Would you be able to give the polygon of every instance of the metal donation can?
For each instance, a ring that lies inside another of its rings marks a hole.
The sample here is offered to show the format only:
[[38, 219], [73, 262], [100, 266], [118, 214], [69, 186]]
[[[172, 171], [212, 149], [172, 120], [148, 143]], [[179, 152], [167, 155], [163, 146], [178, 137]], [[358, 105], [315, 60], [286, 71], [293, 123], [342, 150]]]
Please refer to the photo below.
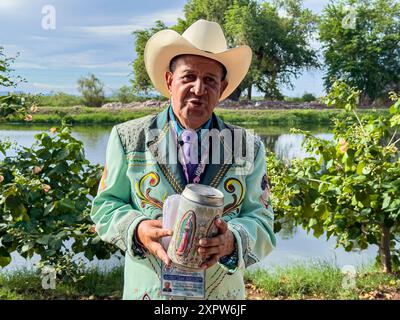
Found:
[[171, 259], [173, 263], [187, 268], [198, 269], [205, 260], [198, 254], [199, 242], [200, 239], [213, 237], [217, 234], [218, 230], [214, 223], [217, 218], [222, 216], [224, 201], [224, 196], [222, 192], [217, 189], [207, 185], [197, 184], [187, 184], [181, 195], [178, 211], [173, 230], [174, 232], [168, 248], [168, 255]]

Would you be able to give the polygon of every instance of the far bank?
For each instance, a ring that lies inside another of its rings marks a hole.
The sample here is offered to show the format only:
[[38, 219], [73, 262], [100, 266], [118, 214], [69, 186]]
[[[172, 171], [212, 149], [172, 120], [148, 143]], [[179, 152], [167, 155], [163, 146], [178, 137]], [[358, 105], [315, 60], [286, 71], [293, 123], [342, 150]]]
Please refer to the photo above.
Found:
[[[245, 126], [259, 127], [271, 125], [275, 125], [291, 126], [308, 124], [317, 125], [330, 125], [333, 118], [347, 116], [339, 110], [325, 108], [323, 109], [265, 109], [261, 110], [245, 109], [225, 109], [216, 107], [215, 113], [222, 118], [225, 122]], [[73, 107], [41, 107], [37, 108], [37, 112], [33, 114], [32, 123], [36, 123], [59, 124], [63, 118], [71, 124], [115, 124], [142, 117], [151, 114], [159, 113], [163, 108], [148, 108], [134, 109], [120, 108], [116, 109], [100, 108], [91, 108], [79, 106]], [[388, 114], [388, 109], [364, 109], [360, 112], [377, 115]], [[6, 122], [18, 122], [27, 123], [24, 120], [14, 118]]]

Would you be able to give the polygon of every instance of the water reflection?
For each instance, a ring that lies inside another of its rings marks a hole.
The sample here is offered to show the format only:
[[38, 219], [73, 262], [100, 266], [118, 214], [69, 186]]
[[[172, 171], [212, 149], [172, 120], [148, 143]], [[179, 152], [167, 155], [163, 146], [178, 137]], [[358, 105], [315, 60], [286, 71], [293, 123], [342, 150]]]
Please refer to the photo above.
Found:
[[[325, 259], [335, 262], [339, 265], [350, 264], [357, 265], [371, 261], [376, 256], [377, 248], [373, 246], [361, 253], [347, 253], [342, 249], [335, 249], [335, 242], [333, 238], [328, 241], [322, 237], [318, 239], [300, 229], [292, 229], [289, 224], [278, 235], [278, 239], [277, 247], [270, 256], [260, 263], [260, 266], [268, 268], [273, 265], [281, 265], [295, 260], [312, 258]], [[289, 133], [291, 128], [268, 126], [270, 127], [253, 128], [260, 137], [268, 150], [273, 151], [280, 159], [292, 159], [296, 157], [303, 157], [307, 154], [302, 150], [301, 145], [303, 139], [302, 135]], [[85, 150], [86, 156], [90, 162], [104, 165], [108, 138], [113, 125], [89, 125], [87, 126], [74, 126], [72, 135], [83, 142]], [[31, 146], [34, 141], [34, 135], [43, 131], [49, 132], [51, 125], [24, 125], [0, 124], [0, 141], [9, 138], [23, 146]], [[327, 128], [315, 127], [304, 127], [300, 129], [308, 130], [320, 137], [326, 139], [332, 139], [333, 135], [325, 130]], [[15, 264], [22, 265], [27, 262], [19, 256], [13, 253], [13, 264], [7, 268], [12, 268]], [[10, 151], [9, 155], [14, 154]]]

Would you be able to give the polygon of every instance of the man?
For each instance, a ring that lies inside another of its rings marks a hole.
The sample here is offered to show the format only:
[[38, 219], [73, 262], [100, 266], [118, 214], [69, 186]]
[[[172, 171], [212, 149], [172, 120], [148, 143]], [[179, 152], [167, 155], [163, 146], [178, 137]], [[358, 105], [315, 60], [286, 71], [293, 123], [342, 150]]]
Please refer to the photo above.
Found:
[[163, 292], [172, 292], [171, 283], [169, 282], [165, 282], [164, 285]]
[[[125, 270], [124, 299], [165, 299], [160, 286], [162, 268], [171, 266], [171, 261], [160, 242], [162, 238], [172, 235], [172, 230], [162, 228], [163, 204], [168, 196], [181, 193], [187, 183], [199, 183], [218, 188], [224, 195], [224, 213], [221, 219], [216, 220], [218, 235], [212, 238], [200, 239], [198, 252], [205, 260], [204, 299], [245, 299], [243, 275], [245, 268], [265, 257], [276, 246], [273, 231], [273, 214], [268, 192], [264, 145], [258, 138], [241, 128], [228, 125], [212, 112], [217, 104], [231, 94], [244, 78], [251, 63], [251, 50], [247, 45], [228, 49], [221, 27], [216, 23], [199, 19], [181, 35], [171, 30], [163, 30], [150, 37], [144, 52], [146, 69], [155, 88], [171, 101], [171, 106], [160, 113], [117, 125], [112, 129], [107, 149], [106, 164], [97, 195], [93, 201], [91, 216], [96, 225], [96, 230], [103, 240], [114, 244], [125, 251]], [[209, 136], [202, 134], [208, 130], [227, 133], [240, 132], [239, 138], [230, 146], [228, 139], [221, 138], [217, 144], [219, 151], [209, 144]], [[239, 155], [233, 151], [242, 142], [251, 155], [250, 161], [243, 162], [236, 161]], [[247, 163], [251, 162], [251, 170], [246, 169]]]

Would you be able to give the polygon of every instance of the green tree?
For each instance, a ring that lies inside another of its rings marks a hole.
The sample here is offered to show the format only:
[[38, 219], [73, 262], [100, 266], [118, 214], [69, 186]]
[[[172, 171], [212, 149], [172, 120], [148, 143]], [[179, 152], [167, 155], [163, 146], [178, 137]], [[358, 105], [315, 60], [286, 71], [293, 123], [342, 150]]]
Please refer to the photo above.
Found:
[[[298, 77], [304, 68], [318, 67], [316, 52], [310, 47], [309, 43], [312, 34], [316, 28], [316, 16], [306, 9], [302, 9], [302, 0], [292, 0], [276, 1], [270, 4], [266, 2], [260, 3], [253, 0], [189, 0], [184, 7], [185, 19], [179, 19], [177, 24], [171, 28], [180, 33], [198, 19], [205, 19], [218, 22], [224, 31], [229, 47], [234, 47], [238, 45], [249, 45], [252, 49], [254, 54], [252, 64], [246, 77], [230, 98], [234, 100], [238, 99], [243, 91], [247, 89], [247, 98], [251, 99], [253, 86], [256, 86], [260, 91], [265, 93], [265, 98], [278, 99], [283, 99], [279, 89], [281, 85], [292, 86], [291, 81], [292, 77]], [[156, 28], [141, 31], [137, 34], [136, 43], [137, 58], [134, 62], [134, 68], [135, 74], [134, 87], [142, 90], [152, 88], [143, 64], [143, 55], [144, 47], [149, 37], [159, 30], [166, 27], [159, 21]], [[286, 12], [286, 15], [280, 15], [279, 11]]]
[[[220, 24], [223, 29], [225, 24], [225, 12], [230, 6], [234, 4], [235, 0], [188, 0], [184, 7], [184, 11], [185, 19], [178, 18], [178, 24], [171, 28], [181, 34], [192, 24], [199, 19], [203, 19], [216, 22]], [[247, 5], [249, 2], [249, 0], [238, 0], [238, 5]]]
[[[230, 34], [226, 32], [225, 27], [225, 13], [230, 6], [234, 4], [234, 0], [215, 0], [217, 1], [209, 0], [188, 0], [184, 7], [184, 11], [185, 17], [184, 19], [179, 18], [177, 24], [171, 28], [181, 34], [192, 24], [199, 19], [203, 19], [219, 23], [222, 28], [227, 39], [228, 46], [234, 47], [233, 39], [230, 39]], [[239, 100], [241, 93], [247, 85], [244, 81], [230, 96], [229, 98], [233, 100]], [[239, 0], [240, 4], [246, 5], [250, 0]]]
[[134, 101], [136, 97], [135, 96], [133, 93], [133, 91], [132, 87], [124, 85], [118, 89], [114, 95], [115, 99], [119, 102], [124, 103], [128, 103]]
[[[5, 266], [11, 262], [11, 253], [16, 251], [26, 258], [31, 258], [35, 252], [41, 257], [42, 267], [46, 264], [57, 265], [60, 261], [64, 261], [64, 255], [68, 252], [75, 254], [83, 252], [90, 261], [95, 255], [99, 258], [108, 258], [116, 249], [101, 242], [92, 229], [93, 224], [90, 218], [90, 211], [91, 199], [96, 193], [102, 169], [99, 165], [92, 165], [85, 157], [82, 142], [72, 137], [70, 128], [64, 125], [60, 128], [51, 128], [51, 134], [44, 132], [35, 135], [35, 143], [30, 147], [15, 146], [15, 154], [11, 156], [7, 154], [6, 150], [0, 150], [6, 158], [0, 162], [0, 266]], [[59, 270], [59, 276], [64, 279], [72, 271], [65, 268]], [[67, 248], [65, 241], [75, 239], [71, 249]]]
[[273, 199], [276, 216], [276, 231], [280, 231], [282, 220], [294, 221], [294, 225], [300, 225], [308, 231], [313, 231], [315, 237], [319, 237], [326, 232], [327, 237], [336, 236], [338, 246], [343, 246], [347, 252], [354, 249], [365, 249], [372, 244], [378, 245], [379, 251], [377, 259], [387, 273], [400, 269], [399, 237], [400, 233], [400, 156], [398, 148], [400, 141], [398, 133], [400, 128], [400, 97], [393, 96], [394, 102], [390, 109], [390, 116], [364, 116], [360, 118], [355, 109], [360, 92], [342, 82], [334, 82], [331, 91], [325, 99], [328, 106], [334, 105], [351, 113], [341, 120], [334, 120], [334, 140], [330, 141], [315, 137], [309, 132], [301, 130], [292, 130], [305, 136], [304, 146], [309, 155], [304, 159], [296, 159], [288, 163], [278, 160], [272, 154], [268, 158], [268, 169], [271, 180]]
[[[72, 257], [81, 252], [91, 261], [94, 257], [107, 258], [118, 249], [102, 242], [95, 232], [90, 216], [90, 208], [91, 200], [96, 193], [99, 180], [103, 168], [98, 165], [93, 165], [85, 158], [83, 144], [72, 136], [70, 128], [64, 122], [59, 129], [51, 128], [51, 136], [46, 131], [35, 135], [35, 143], [30, 147], [22, 147], [7, 141], [0, 141], [0, 152], [2, 156], [0, 160], [0, 267], [10, 264], [12, 252], [17, 252], [27, 259], [36, 254], [40, 255], [42, 261], [37, 265], [41, 268], [49, 264], [54, 267], [59, 279], [66, 281], [78, 281], [81, 277], [77, 272], [83, 266]], [[5, 120], [16, 116], [26, 116], [27, 106], [23, 97], [10, 94], [0, 98], [0, 120]], [[10, 65], [14, 59], [6, 58], [0, 47], [0, 63], [1, 85], [5, 87], [15, 86], [18, 81], [12, 79]], [[74, 240], [72, 248], [68, 248], [66, 244], [67, 240]], [[7, 152], [13, 145], [13, 156]], [[36, 107], [32, 105], [31, 109], [32, 113]]]
[[[339, 1], [331, 1], [325, 8], [321, 17], [320, 32], [320, 39], [323, 45], [323, 51], [327, 67], [327, 71], [324, 78], [327, 91], [331, 86], [335, 78], [342, 79], [359, 90], [361, 90], [361, 104], [368, 104], [379, 97], [387, 97], [387, 93], [392, 90], [400, 91], [400, 3], [395, 0], [341, 0]], [[355, 16], [355, 24], [351, 27], [347, 26], [345, 17], [351, 14], [347, 7], [352, 6]]]
[[12, 93], [8, 91], [9, 88], [15, 88], [20, 82], [24, 81], [20, 76], [12, 77], [13, 68], [12, 70], [11, 65], [15, 60], [15, 58], [7, 57], [4, 52], [4, 48], [0, 46], [0, 91], [7, 90], [7, 93], [4, 95], [0, 95], [0, 119], [7, 119], [11, 117], [15, 116], [19, 118], [26, 116], [28, 105], [25, 98], [23, 96]]
[[[258, 46], [260, 38], [262, 35], [263, 31], [257, 21], [259, 17], [259, 7], [256, 2], [240, 3], [234, 0], [225, 13], [224, 27], [226, 31], [229, 48], [239, 45], [249, 45], [253, 50]], [[253, 86], [261, 77], [261, 73], [259, 69], [260, 62], [258, 53], [254, 51], [252, 62], [249, 71], [245, 78], [240, 85], [235, 91], [231, 97], [231, 99], [239, 98], [242, 91], [247, 89], [247, 99], [251, 100]]]
[[73, 106], [78, 105], [81, 103], [81, 98], [78, 96], [67, 94], [63, 92], [51, 92], [51, 94], [47, 95], [39, 94], [35, 95], [34, 98], [38, 106], [53, 107], [69, 107]]
[[6, 87], [4, 88], [15, 87], [21, 81], [23, 81], [21, 77], [18, 76], [15, 78], [12, 77], [12, 72], [15, 71], [11, 68], [11, 64], [15, 61], [16, 57], [7, 57], [4, 52], [4, 48], [0, 46], [0, 89]]
[[89, 74], [86, 78], [84, 77], [79, 79], [77, 83], [78, 85], [78, 90], [82, 95], [84, 104], [89, 107], [101, 107], [105, 100], [104, 91], [104, 84], [93, 74]]
[[306, 102], [310, 102], [315, 101], [318, 99], [311, 93], [307, 93], [307, 92], [303, 94], [301, 98], [301, 101]]
[[234, 45], [247, 44], [252, 48], [254, 55], [254, 60], [249, 73], [243, 84], [248, 88], [248, 97], [251, 97], [251, 88], [254, 84], [260, 92], [264, 93], [265, 98], [283, 100], [280, 88], [283, 84], [292, 88], [291, 78], [300, 76], [302, 70], [319, 66], [315, 49], [311, 48], [309, 42], [316, 29], [317, 17], [307, 9], [302, 9], [302, 0], [287, 0], [270, 3], [264, 2], [260, 4], [251, 0], [246, 6], [236, 2], [227, 10], [225, 28], [233, 41]]
[[135, 94], [136, 93], [149, 93], [147, 92], [153, 89], [151, 81], [147, 74], [144, 62], [144, 52], [145, 46], [150, 37], [154, 34], [159, 31], [168, 28], [161, 20], [157, 20], [154, 27], [147, 29], [138, 30], [132, 33], [135, 37], [135, 47], [136, 57], [133, 63], [134, 80], [131, 80]]

